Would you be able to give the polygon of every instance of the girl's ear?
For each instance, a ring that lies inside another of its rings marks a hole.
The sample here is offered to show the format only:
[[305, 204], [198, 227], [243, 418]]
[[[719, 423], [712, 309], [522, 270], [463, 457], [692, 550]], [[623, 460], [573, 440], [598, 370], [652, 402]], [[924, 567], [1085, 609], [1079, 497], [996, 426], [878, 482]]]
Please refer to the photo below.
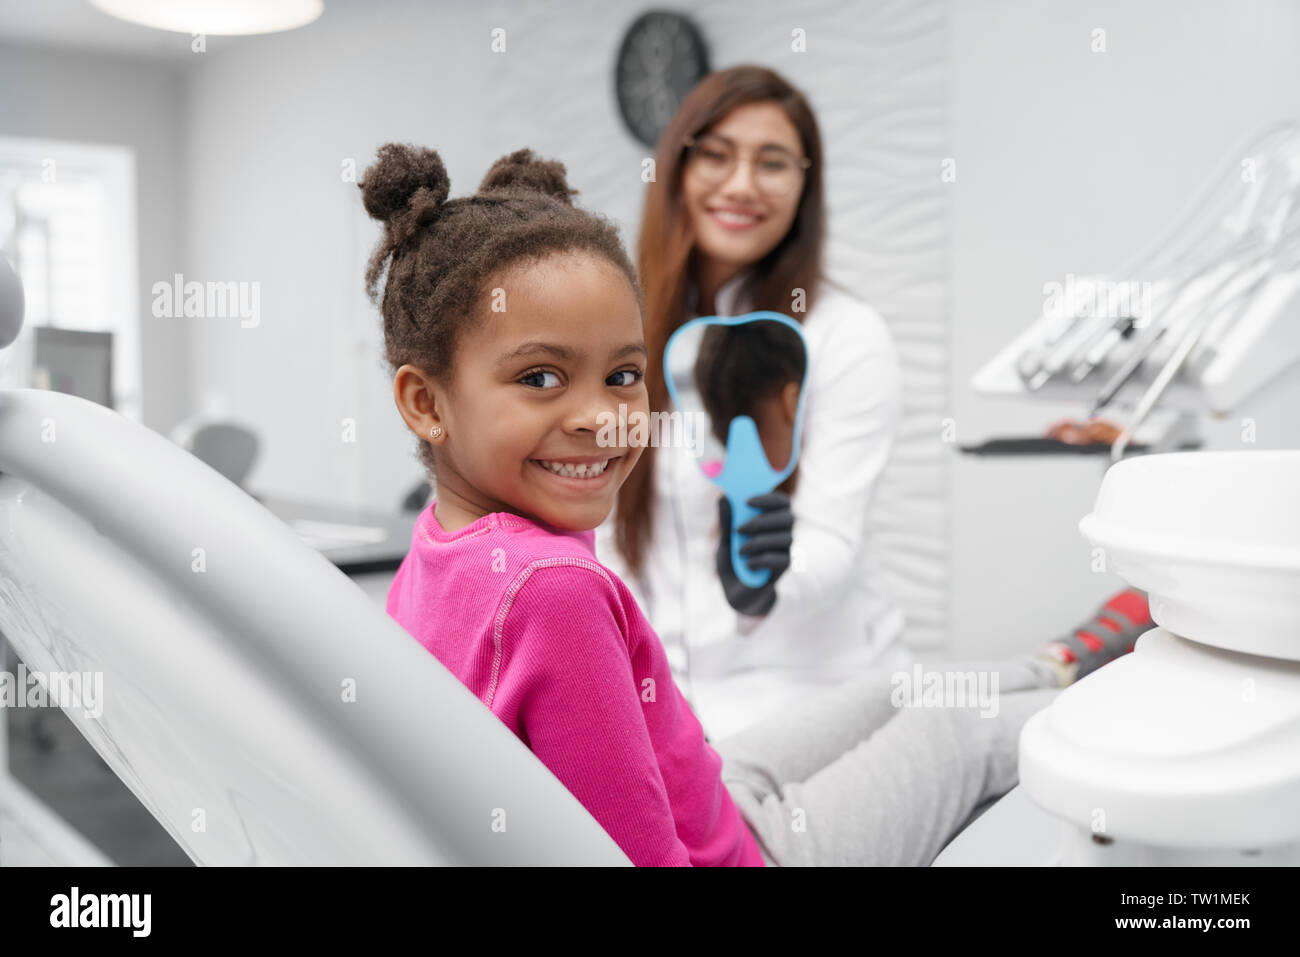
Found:
[[396, 371], [394, 379], [394, 400], [400, 414], [410, 429], [421, 439], [429, 440], [432, 428], [438, 427], [442, 429], [441, 435], [446, 433], [447, 424], [444, 420], [445, 404], [442, 391], [434, 379], [414, 365], [405, 364]]

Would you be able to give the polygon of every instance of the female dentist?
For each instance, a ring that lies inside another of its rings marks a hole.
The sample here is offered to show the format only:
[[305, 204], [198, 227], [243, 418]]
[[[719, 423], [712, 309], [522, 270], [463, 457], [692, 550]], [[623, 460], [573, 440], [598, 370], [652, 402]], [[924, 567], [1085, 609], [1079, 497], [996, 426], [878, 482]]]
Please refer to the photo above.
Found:
[[663, 351], [670, 333], [697, 315], [733, 316], [760, 309], [781, 312], [800, 322], [808, 348], [804, 434], [791, 497], [772, 496], [772, 511], [793, 514], [786, 569], [777, 553], [767, 595], [733, 587], [724, 591], [718, 564], [720, 491], [702, 475], [697, 457], [687, 448], [649, 448], [621, 491], [615, 511], [598, 532], [598, 556], [628, 582], [663, 642], [677, 677], [710, 740], [727, 736], [867, 667], [901, 669], [911, 661], [901, 642], [902, 614], [882, 590], [880, 562], [867, 524], [877, 482], [888, 460], [901, 414], [901, 374], [894, 345], [881, 315], [827, 279], [822, 268], [825, 234], [823, 153], [817, 123], [804, 96], [772, 70], [742, 65], [707, 77], [687, 96], [660, 139], [637, 250], [646, 303], [646, 339], [651, 355], [646, 378], [653, 410], [670, 411], [662, 367]]

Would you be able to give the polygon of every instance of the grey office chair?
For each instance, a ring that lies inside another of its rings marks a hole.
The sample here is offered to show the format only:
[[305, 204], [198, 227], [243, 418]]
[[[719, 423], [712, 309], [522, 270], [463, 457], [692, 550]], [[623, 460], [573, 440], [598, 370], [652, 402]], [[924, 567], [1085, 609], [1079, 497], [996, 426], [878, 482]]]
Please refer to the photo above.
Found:
[[251, 429], [232, 422], [210, 420], [204, 417], [196, 416], [181, 422], [172, 432], [173, 441], [237, 485], [247, 490], [247, 480], [259, 455], [260, 443], [256, 434]]
[[402, 511], [421, 512], [432, 499], [432, 485], [427, 481], [423, 480], [405, 496], [401, 505]]

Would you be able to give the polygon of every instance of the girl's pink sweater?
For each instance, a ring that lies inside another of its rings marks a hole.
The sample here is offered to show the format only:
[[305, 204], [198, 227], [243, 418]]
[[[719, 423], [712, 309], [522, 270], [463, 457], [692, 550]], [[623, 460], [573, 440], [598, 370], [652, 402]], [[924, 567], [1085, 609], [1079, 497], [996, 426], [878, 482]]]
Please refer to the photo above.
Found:
[[509, 727], [561, 781], [637, 866], [690, 865], [764, 866], [758, 846], [720, 777], [721, 757], [704, 739], [702, 728], [674, 682], [662, 644], [623, 582], [595, 559], [593, 531], [570, 532], [504, 512], [494, 512], [451, 534], [443, 530], [434, 513], [435, 501], [422, 512], [387, 599], [387, 611]]

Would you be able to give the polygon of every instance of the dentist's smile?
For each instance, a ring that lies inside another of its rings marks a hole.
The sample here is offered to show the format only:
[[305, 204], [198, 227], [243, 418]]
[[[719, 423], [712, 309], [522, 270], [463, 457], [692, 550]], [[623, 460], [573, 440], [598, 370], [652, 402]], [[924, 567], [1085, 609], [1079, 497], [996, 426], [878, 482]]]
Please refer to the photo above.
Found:
[[755, 212], [737, 207], [719, 207], [708, 208], [709, 217], [721, 227], [733, 231], [742, 231], [755, 227], [763, 221], [764, 217]]

